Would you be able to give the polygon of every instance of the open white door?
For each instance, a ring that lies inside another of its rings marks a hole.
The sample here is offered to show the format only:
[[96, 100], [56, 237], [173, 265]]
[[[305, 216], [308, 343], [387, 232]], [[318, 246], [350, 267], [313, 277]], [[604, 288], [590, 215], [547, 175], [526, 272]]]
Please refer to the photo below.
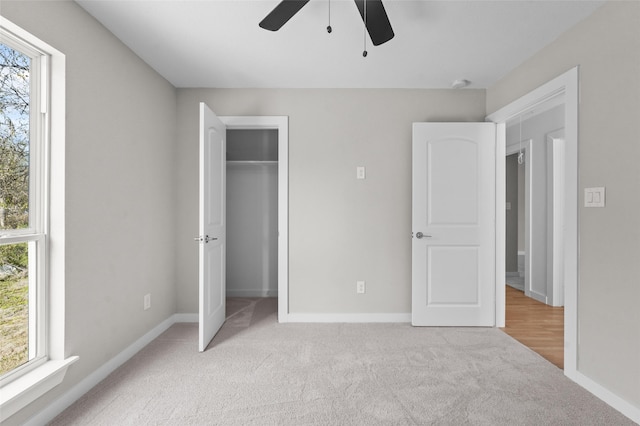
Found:
[[226, 244], [226, 127], [208, 107], [205, 103], [200, 103], [200, 164], [199, 187], [199, 256], [199, 351], [203, 352], [225, 321], [226, 297], [225, 256]]
[[412, 324], [419, 326], [495, 326], [495, 172], [496, 127], [494, 123], [414, 123], [413, 127], [412, 252]]

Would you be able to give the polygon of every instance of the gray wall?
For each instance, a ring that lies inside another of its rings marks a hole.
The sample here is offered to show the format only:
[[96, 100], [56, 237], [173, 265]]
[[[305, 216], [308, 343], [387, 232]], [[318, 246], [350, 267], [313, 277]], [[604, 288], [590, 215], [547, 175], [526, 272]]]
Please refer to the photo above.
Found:
[[[71, 367], [63, 383], [9, 420], [7, 424], [18, 424], [41, 409], [175, 312], [175, 273], [172, 247], [174, 243], [174, 187], [173, 162], [176, 122], [176, 90], [129, 50], [124, 45], [73, 2], [1, 1], [2, 15], [66, 54], [66, 310], [65, 355], [80, 355], [80, 360]], [[143, 312], [143, 295], [152, 293], [152, 309]]]
[[[487, 91], [487, 112], [491, 113], [513, 100], [575, 66], [580, 65], [579, 148], [579, 279], [578, 288], [579, 372], [640, 408], [640, 310], [637, 305], [640, 300], [640, 261], [640, 227], [637, 220], [640, 207], [640, 167], [636, 164], [640, 154], [640, 50], [640, 2], [610, 2], [528, 60]], [[606, 208], [583, 208], [583, 187], [606, 186]]]
[[[9, 420], [8, 424], [20, 424], [172, 314], [197, 311], [197, 247], [191, 239], [197, 232], [197, 101], [205, 100], [221, 115], [290, 115], [290, 267], [292, 312], [409, 312], [410, 306], [410, 167], [411, 121], [482, 121], [485, 115], [485, 91], [398, 90], [179, 90], [176, 126], [176, 91], [73, 2], [2, 1], [1, 14], [67, 54], [67, 215], [66, 352], [82, 358], [72, 366], [64, 383]], [[579, 372], [640, 407], [640, 285], [640, 229], [638, 225], [640, 168], [635, 164], [640, 156], [640, 33], [640, 3], [612, 2], [558, 39], [486, 92], [486, 111], [491, 112], [576, 65], [581, 65], [580, 146], [580, 187], [606, 185], [608, 206], [603, 209], [580, 209]], [[368, 280], [367, 295], [357, 297], [354, 287], [356, 279]], [[356, 165], [367, 165], [367, 180], [355, 181]], [[152, 292], [152, 310], [142, 311], [142, 295]]]
[[506, 236], [505, 259], [505, 269], [507, 273], [518, 271], [518, 213], [519, 209], [518, 204], [518, 165], [517, 158], [518, 154], [514, 154], [506, 157], [506, 202], [510, 203], [511, 207], [509, 210], [506, 210]]
[[[191, 239], [197, 232], [198, 204], [197, 192], [198, 184], [198, 101], [204, 101], [219, 115], [289, 115], [289, 233], [290, 313], [409, 313], [411, 306], [411, 123], [419, 121], [484, 121], [484, 90], [294, 90], [178, 89], [179, 148], [177, 157], [178, 173], [178, 271], [177, 312], [197, 313], [197, 247]], [[367, 280], [367, 294], [356, 295], [356, 280]], [[366, 180], [356, 180], [356, 166], [367, 166]]]

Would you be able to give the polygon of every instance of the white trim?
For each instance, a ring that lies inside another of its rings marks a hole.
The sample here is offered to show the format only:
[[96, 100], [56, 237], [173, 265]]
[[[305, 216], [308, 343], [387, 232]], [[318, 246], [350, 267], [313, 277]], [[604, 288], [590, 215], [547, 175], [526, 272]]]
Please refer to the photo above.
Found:
[[289, 302], [288, 267], [288, 172], [289, 168], [288, 151], [288, 116], [220, 116], [220, 120], [230, 129], [278, 129], [278, 135], [278, 292], [278, 322], [287, 322]]
[[640, 424], [640, 408], [631, 404], [613, 393], [601, 385], [579, 372], [575, 373], [574, 381], [600, 399], [636, 423]]
[[187, 317], [195, 320], [187, 322], [197, 322], [198, 314], [174, 314], [159, 324], [122, 351], [86, 377], [42, 410], [28, 420], [24, 426], [38, 426], [48, 423], [118, 368], [174, 324], [180, 322]]
[[560, 129], [547, 134], [545, 138], [547, 146], [547, 186], [552, 190], [547, 192], [547, 202], [552, 206], [551, 217], [548, 216], [548, 229], [552, 228], [547, 240], [547, 266], [548, 270], [547, 293], [548, 304], [555, 307], [564, 306], [564, 294], [563, 275], [564, 255], [562, 233], [557, 231], [563, 229], [564, 211], [564, 167], [565, 163], [564, 156], [564, 129]]
[[411, 323], [411, 313], [364, 313], [360, 314], [342, 313], [337, 314], [325, 313], [312, 314], [300, 313], [289, 313], [286, 322], [293, 323]]
[[[575, 67], [522, 97], [488, 116], [487, 121], [503, 123], [523, 112], [541, 104], [564, 92], [565, 136], [566, 145], [565, 170], [565, 217], [564, 221], [565, 261], [564, 277], [565, 289], [565, 322], [564, 369], [565, 375], [575, 381], [577, 373], [577, 341], [578, 329], [577, 305], [578, 265], [578, 113], [579, 95], [578, 68]], [[504, 223], [499, 222], [496, 227], [497, 241], [498, 245], [504, 245]], [[499, 272], [498, 277], [505, 274]], [[496, 317], [500, 316], [498, 311]]]
[[76, 362], [79, 358], [77, 355], [63, 360], [48, 361], [17, 379], [2, 387], [2, 391], [0, 399], [0, 422], [5, 420], [38, 398], [58, 385], [62, 382], [70, 365]]
[[494, 273], [496, 285], [495, 296], [495, 327], [505, 327], [506, 307], [506, 293], [505, 288], [506, 282], [505, 278], [506, 264], [506, 211], [505, 207], [506, 203], [506, 164], [505, 160], [506, 138], [506, 122], [496, 123], [496, 138], [495, 185], [496, 189], [495, 194], [495, 221], [496, 229], [495, 250], [496, 254], [495, 261], [495, 273]]

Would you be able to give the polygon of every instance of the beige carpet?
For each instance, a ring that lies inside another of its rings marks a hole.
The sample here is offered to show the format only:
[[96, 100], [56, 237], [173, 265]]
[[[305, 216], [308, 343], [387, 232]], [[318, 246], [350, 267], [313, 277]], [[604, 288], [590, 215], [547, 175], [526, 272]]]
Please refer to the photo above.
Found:
[[54, 420], [52, 425], [630, 425], [635, 424], [563, 376], [562, 371], [496, 328], [414, 328], [407, 324], [277, 324], [275, 299], [229, 300], [229, 319], [205, 353], [197, 353], [197, 324], [176, 324]]

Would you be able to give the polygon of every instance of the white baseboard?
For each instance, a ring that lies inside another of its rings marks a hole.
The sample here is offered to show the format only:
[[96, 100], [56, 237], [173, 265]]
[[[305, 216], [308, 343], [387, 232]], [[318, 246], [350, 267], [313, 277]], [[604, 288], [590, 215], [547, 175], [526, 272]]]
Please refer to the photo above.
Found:
[[575, 382], [612, 407], [633, 421], [640, 424], [640, 407], [635, 406], [623, 399], [586, 376], [580, 372], [576, 372], [573, 378]]
[[280, 322], [301, 323], [411, 323], [411, 313], [374, 313], [352, 314], [316, 314], [290, 313]]
[[131, 358], [138, 352], [155, 339], [172, 325], [177, 322], [191, 322], [189, 321], [176, 321], [180, 318], [190, 318], [195, 315], [195, 322], [197, 322], [197, 314], [174, 314], [162, 322], [137, 340], [117, 355], [111, 359], [55, 400], [44, 409], [29, 419], [25, 424], [27, 426], [40, 426], [48, 423], [119, 367]]

